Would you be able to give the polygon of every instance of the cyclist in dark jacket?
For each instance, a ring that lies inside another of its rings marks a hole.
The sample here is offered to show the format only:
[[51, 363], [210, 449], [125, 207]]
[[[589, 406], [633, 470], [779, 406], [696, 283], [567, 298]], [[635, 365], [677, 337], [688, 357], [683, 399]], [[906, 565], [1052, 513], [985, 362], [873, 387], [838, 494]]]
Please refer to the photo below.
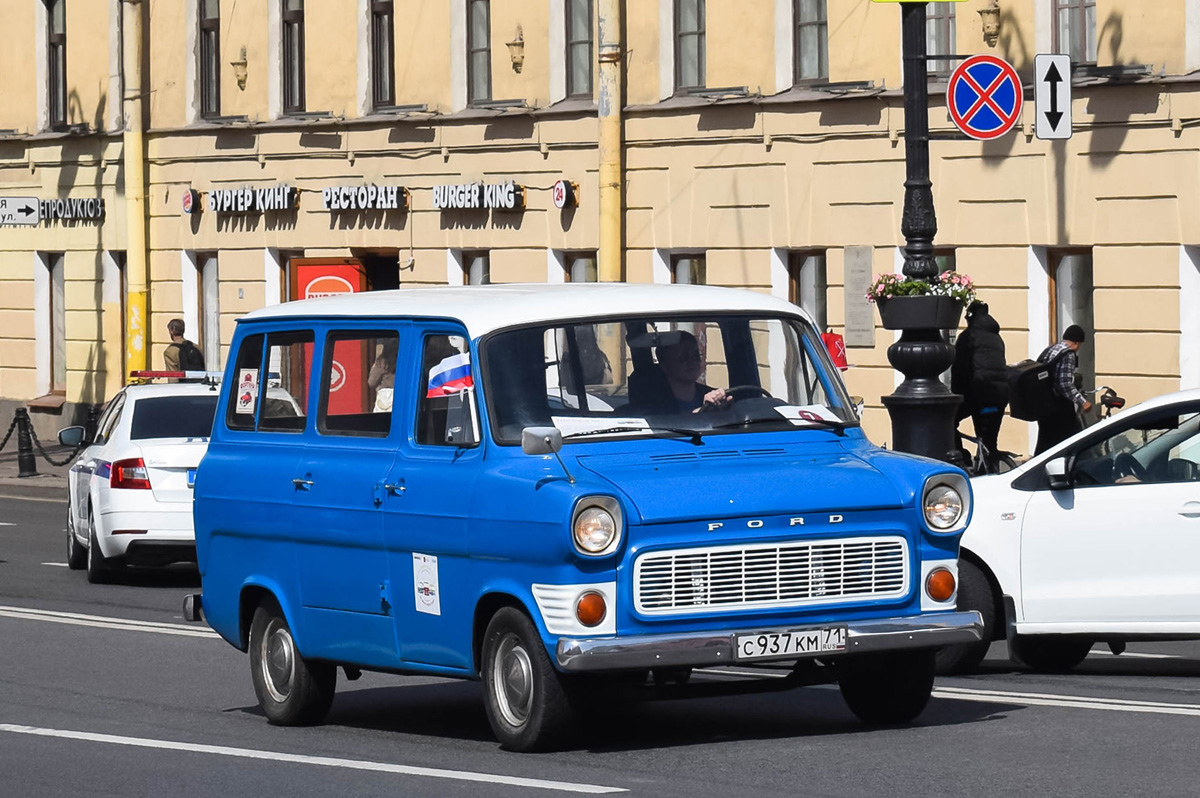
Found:
[[951, 390], [963, 396], [963, 401], [958, 410], [956, 422], [971, 416], [976, 434], [986, 449], [986, 462], [989, 470], [995, 471], [999, 432], [1008, 400], [1007, 368], [1004, 343], [1001, 337], [999, 323], [990, 315], [987, 303], [973, 302], [967, 309], [967, 327], [957, 338], [955, 359], [951, 371]]

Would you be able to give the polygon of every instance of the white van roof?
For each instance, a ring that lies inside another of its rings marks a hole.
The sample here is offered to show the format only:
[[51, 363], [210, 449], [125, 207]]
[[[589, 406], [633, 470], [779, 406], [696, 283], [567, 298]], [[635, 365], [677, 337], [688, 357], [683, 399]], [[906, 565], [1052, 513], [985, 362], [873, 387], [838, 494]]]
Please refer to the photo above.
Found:
[[723, 312], [732, 311], [808, 317], [800, 308], [784, 300], [751, 290], [689, 285], [592, 283], [588, 284], [514, 284], [450, 287], [417, 287], [323, 297], [280, 304], [249, 313], [241, 319], [248, 321], [284, 318], [319, 317], [372, 317], [444, 318], [461, 320], [472, 339], [500, 328], [565, 319], [601, 316]]

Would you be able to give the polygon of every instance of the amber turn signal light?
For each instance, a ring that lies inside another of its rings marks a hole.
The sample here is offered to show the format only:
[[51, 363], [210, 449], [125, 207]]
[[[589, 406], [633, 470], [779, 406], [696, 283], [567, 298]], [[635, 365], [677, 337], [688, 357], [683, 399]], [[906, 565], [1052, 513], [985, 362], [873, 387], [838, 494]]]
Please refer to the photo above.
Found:
[[948, 601], [954, 594], [956, 587], [956, 581], [954, 576], [947, 568], [937, 568], [929, 573], [926, 580], [926, 592], [934, 601], [943, 602]]
[[580, 596], [576, 605], [576, 616], [580, 623], [587, 627], [594, 627], [600, 624], [605, 618], [607, 611], [605, 599], [600, 593], [588, 592]]

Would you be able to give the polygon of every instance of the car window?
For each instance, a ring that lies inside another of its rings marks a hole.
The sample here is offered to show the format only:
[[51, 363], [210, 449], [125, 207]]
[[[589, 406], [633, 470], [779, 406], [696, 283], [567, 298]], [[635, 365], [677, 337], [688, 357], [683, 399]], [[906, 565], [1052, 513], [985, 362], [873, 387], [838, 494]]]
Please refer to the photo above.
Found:
[[264, 339], [264, 335], [258, 334], [245, 337], [239, 348], [233, 374], [235, 383], [229, 403], [226, 416], [226, 427], [235, 430], [253, 430], [255, 426], [258, 401]]
[[174, 438], [207, 438], [211, 433], [218, 395], [214, 392], [210, 394], [151, 397], [142, 398], [134, 403], [130, 435], [131, 440]]
[[399, 348], [399, 337], [395, 331], [333, 331], [327, 336], [320, 380], [321, 398], [317, 429], [321, 434], [384, 437], [390, 433], [395, 378]]
[[463, 336], [438, 334], [425, 337], [422, 352], [422, 373], [416, 429], [416, 441], [421, 444], [439, 446], [473, 446], [480, 441], [473, 372], [467, 340]]
[[1200, 413], [1189, 407], [1183, 412], [1176, 408], [1138, 415], [1104, 438], [1091, 444], [1076, 454], [1072, 471], [1074, 484], [1083, 487], [1108, 485], [1200, 481]]
[[267, 373], [260, 390], [260, 407], [258, 413], [258, 430], [300, 432], [305, 428], [307, 415], [309, 379], [312, 369], [314, 335], [312, 331], [305, 330], [267, 334]]
[[107, 443], [119, 419], [125, 400], [125, 393], [119, 393], [109, 404], [98, 423], [94, 444], [102, 444]]

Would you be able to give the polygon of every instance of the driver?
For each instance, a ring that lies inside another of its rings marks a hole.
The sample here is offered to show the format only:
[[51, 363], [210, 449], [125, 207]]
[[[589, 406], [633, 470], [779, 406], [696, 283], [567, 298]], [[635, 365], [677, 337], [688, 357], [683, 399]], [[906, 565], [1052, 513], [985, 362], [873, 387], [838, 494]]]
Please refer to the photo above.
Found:
[[657, 359], [663, 373], [666, 377], [677, 412], [698, 412], [703, 409], [716, 409], [728, 406], [733, 399], [722, 389], [714, 389], [697, 381], [703, 369], [698, 343], [693, 334], [679, 330], [679, 339], [674, 343], [657, 346]]

